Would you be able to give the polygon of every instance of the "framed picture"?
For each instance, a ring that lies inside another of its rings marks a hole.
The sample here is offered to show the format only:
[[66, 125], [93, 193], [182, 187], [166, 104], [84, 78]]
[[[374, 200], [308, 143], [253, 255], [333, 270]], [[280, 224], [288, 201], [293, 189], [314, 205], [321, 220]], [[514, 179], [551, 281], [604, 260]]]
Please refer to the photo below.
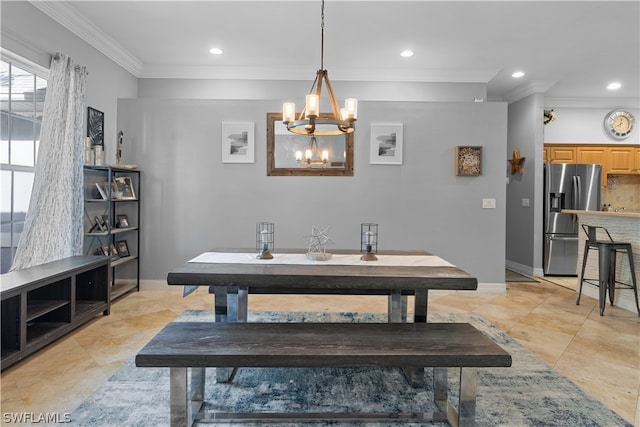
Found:
[[133, 184], [131, 177], [127, 176], [118, 176], [113, 178], [113, 182], [115, 189], [115, 194], [113, 198], [121, 200], [136, 200], [135, 192]]
[[221, 136], [221, 157], [222, 163], [255, 163], [255, 140], [254, 123], [233, 123], [223, 122]]
[[482, 172], [482, 146], [456, 146], [454, 159], [455, 175], [458, 176], [479, 176]]
[[126, 257], [130, 256], [130, 254], [126, 240], [121, 240], [116, 242], [116, 247], [118, 256], [122, 258], [122, 257]]
[[126, 228], [130, 227], [127, 216], [128, 215], [120, 214], [116, 216], [117, 222], [116, 221], [117, 228]]
[[104, 144], [104, 113], [95, 109], [91, 107], [87, 107], [87, 137], [90, 138], [92, 146], [98, 145], [103, 146]]
[[[327, 135], [314, 137], [289, 132], [282, 121], [282, 113], [267, 113], [267, 176], [354, 176], [354, 160], [354, 133], [349, 133], [345, 135]], [[321, 118], [327, 117], [321, 114]]]
[[95, 185], [98, 191], [97, 197], [95, 198], [100, 198], [104, 200], [106, 200], [108, 199], [108, 195], [107, 194], [100, 183], [95, 183]]
[[370, 157], [370, 164], [402, 165], [403, 161], [403, 124], [371, 124]]

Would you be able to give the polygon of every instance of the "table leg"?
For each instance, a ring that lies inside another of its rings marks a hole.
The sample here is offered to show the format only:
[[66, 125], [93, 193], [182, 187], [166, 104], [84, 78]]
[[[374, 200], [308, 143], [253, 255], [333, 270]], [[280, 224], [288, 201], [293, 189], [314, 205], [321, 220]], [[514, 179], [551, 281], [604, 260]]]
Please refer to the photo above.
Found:
[[[228, 292], [233, 289], [223, 286], [213, 286], [215, 314], [215, 322], [221, 323], [230, 322], [236, 323], [237, 319], [237, 293]], [[224, 367], [216, 367], [216, 381], [219, 383], [225, 383], [230, 381], [234, 373], [234, 368]]]
[[406, 322], [406, 298], [405, 301], [405, 309], [403, 313], [403, 297], [400, 290], [392, 290], [388, 298], [388, 323], [401, 323]]
[[427, 312], [428, 296], [428, 292], [425, 288], [421, 290], [415, 290], [414, 315], [414, 323], [427, 323]]
[[[415, 290], [414, 315], [414, 323], [427, 323], [427, 305], [428, 295], [427, 290]], [[423, 387], [425, 383], [424, 367], [415, 367], [411, 368], [410, 381], [412, 386], [417, 387]]]
[[248, 287], [244, 286], [238, 287], [237, 300], [237, 322], [247, 322], [248, 314]]

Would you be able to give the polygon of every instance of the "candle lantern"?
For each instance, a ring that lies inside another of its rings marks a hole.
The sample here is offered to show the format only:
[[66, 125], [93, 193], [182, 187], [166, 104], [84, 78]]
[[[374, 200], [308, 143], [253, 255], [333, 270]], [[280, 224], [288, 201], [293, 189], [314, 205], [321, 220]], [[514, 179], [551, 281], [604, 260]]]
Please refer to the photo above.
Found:
[[274, 246], [274, 224], [269, 222], [260, 222], [256, 224], [256, 248], [258, 252], [257, 259], [272, 259], [273, 257], [272, 253]]
[[373, 261], [377, 260], [376, 253], [377, 253], [378, 231], [378, 224], [372, 223], [361, 223], [361, 254], [362, 252], [361, 260], [368, 261]]

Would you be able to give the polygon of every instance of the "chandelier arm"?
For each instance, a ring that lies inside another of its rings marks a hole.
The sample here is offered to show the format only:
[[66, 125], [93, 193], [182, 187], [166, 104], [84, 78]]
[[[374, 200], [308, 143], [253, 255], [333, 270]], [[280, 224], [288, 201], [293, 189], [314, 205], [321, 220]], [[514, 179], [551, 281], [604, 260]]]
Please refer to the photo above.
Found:
[[337, 120], [342, 120], [342, 116], [340, 112], [340, 108], [335, 97], [328, 75], [328, 74], [325, 70], [324, 77], [325, 79], [328, 92], [329, 99], [331, 103], [332, 108], [334, 117]]

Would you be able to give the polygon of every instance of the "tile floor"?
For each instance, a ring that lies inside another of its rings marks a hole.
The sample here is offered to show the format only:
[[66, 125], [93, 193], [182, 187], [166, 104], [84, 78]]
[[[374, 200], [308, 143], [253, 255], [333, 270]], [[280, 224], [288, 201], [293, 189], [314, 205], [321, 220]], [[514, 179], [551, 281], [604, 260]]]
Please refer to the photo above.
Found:
[[[429, 295], [429, 312], [475, 312], [485, 317], [628, 421], [640, 427], [640, 319], [636, 313], [608, 306], [604, 317], [599, 316], [595, 299], [584, 297], [580, 305], [576, 307], [574, 291], [539, 278], [540, 283], [507, 283], [507, 292], [503, 294], [468, 292], [434, 292]], [[132, 356], [165, 325], [186, 309], [212, 309], [212, 297], [203, 289], [183, 299], [178, 290], [133, 292], [113, 303], [111, 315], [100, 317], [2, 373], [1, 378], [1, 410], [4, 422], [6, 414], [28, 412], [33, 414], [70, 412]], [[385, 297], [340, 296], [276, 296], [253, 295], [249, 297], [250, 310], [335, 311], [386, 312]]]

